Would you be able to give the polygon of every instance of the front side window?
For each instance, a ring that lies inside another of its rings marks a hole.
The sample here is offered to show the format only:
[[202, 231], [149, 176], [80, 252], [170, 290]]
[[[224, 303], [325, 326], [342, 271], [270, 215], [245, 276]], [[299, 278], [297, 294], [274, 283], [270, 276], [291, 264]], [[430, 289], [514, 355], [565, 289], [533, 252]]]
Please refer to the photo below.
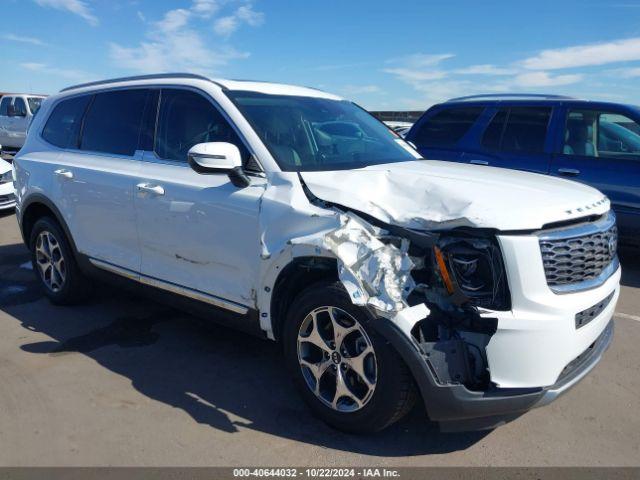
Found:
[[25, 101], [21, 98], [17, 96], [14, 100], [14, 116], [16, 116], [23, 117], [27, 115], [26, 105]]
[[27, 100], [29, 105], [29, 109], [34, 116], [38, 111], [41, 105], [43, 99], [39, 97], [28, 97]]
[[516, 153], [543, 153], [552, 109], [548, 107], [513, 107], [499, 110], [485, 131], [481, 145], [493, 150]]
[[617, 113], [585, 110], [572, 110], [568, 112], [565, 131], [563, 153], [569, 155], [612, 158], [627, 158], [640, 156], [640, 128], [639, 123], [628, 117]]
[[155, 153], [163, 159], [183, 162], [187, 162], [187, 154], [191, 147], [199, 143], [218, 142], [225, 142], [234, 144], [239, 148], [243, 159], [247, 158], [248, 154], [246, 149], [236, 133], [219, 111], [210, 101], [201, 95], [192, 91], [176, 89], [163, 89], [161, 93], [160, 105], [154, 149]]
[[8, 116], [8, 108], [11, 102], [11, 97], [4, 96], [0, 101], [0, 116]]
[[97, 93], [88, 109], [84, 122], [80, 147], [83, 150], [119, 155], [133, 156], [137, 149], [142, 123], [142, 119], [146, 103], [149, 96], [149, 90], [141, 89], [131, 89]]
[[42, 137], [48, 142], [60, 148], [77, 148], [78, 142], [78, 137], [81, 121], [86, 108], [91, 98], [91, 94], [67, 99], [60, 102], [56, 105], [48, 119], [42, 133]]
[[455, 146], [472, 127], [484, 109], [483, 107], [465, 107], [463, 108], [449, 108], [441, 111], [426, 120], [420, 127], [413, 140], [415, 144], [421, 147], [443, 148]]
[[348, 101], [309, 97], [267, 94], [243, 91], [230, 91], [226, 93], [239, 109], [269, 150], [282, 170], [291, 171], [331, 170], [361, 168], [371, 165], [415, 160], [419, 157], [409, 146], [387, 127], [361, 108]]

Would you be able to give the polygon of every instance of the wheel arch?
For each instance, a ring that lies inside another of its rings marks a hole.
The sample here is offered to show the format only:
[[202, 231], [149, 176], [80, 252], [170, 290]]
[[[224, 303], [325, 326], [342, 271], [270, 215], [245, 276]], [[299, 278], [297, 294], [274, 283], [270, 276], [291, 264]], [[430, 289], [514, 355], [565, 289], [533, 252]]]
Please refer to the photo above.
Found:
[[279, 273], [274, 284], [270, 307], [273, 335], [278, 342], [281, 338], [283, 327], [289, 307], [295, 298], [308, 286], [322, 280], [338, 280], [337, 260], [335, 258], [311, 256], [294, 257]]
[[62, 214], [55, 204], [48, 198], [41, 194], [33, 194], [24, 201], [21, 207], [20, 228], [24, 243], [29, 247], [30, 238], [33, 227], [39, 218], [45, 216], [49, 216], [55, 219], [61, 227], [75, 255], [77, 254], [77, 249], [74, 241], [67, 224]]

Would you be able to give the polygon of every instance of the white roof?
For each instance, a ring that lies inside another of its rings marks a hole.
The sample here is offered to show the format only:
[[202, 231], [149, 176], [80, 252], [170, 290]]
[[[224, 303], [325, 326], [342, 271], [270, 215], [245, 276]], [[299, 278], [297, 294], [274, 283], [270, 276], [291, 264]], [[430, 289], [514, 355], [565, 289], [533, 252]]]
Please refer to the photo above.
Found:
[[264, 82], [244, 80], [212, 79], [215, 82], [232, 91], [249, 91], [277, 95], [287, 95], [302, 96], [324, 98], [335, 100], [342, 100], [341, 97], [313, 88], [293, 85], [268, 82]]
[[186, 85], [192, 82], [205, 81], [211, 82], [222, 88], [234, 91], [249, 91], [277, 95], [290, 95], [323, 98], [335, 100], [342, 100], [341, 97], [313, 88], [268, 82], [263, 82], [242, 80], [220, 79], [211, 79], [197, 74], [167, 73], [169, 74], [146, 75], [114, 79], [94, 82], [73, 86], [62, 90], [62, 92], [85, 90], [92, 90], [112, 86], [139, 85], [152, 84], [159, 81], [170, 79], [176, 82], [184, 81]]

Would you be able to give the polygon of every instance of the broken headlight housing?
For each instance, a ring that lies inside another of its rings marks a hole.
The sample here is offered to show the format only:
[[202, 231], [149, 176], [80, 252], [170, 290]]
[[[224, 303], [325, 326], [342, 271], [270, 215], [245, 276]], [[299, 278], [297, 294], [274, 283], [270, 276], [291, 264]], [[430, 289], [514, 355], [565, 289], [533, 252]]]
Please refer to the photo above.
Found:
[[[441, 271], [445, 280], [448, 278], [450, 283], [446, 288], [456, 290], [473, 306], [494, 310], [510, 310], [510, 297], [507, 284], [505, 270], [501, 252], [495, 240], [488, 238], [445, 237], [438, 243], [444, 262], [439, 262]], [[445, 267], [447, 272], [442, 271]]]

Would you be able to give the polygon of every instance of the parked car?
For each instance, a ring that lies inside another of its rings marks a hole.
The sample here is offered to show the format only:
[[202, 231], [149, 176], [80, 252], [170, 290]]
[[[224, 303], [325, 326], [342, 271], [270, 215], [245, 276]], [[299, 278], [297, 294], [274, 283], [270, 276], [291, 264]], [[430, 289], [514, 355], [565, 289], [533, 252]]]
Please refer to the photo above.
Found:
[[11, 209], [15, 207], [15, 199], [11, 164], [1, 159], [0, 160], [0, 211]]
[[588, 101], [559, 96], [541, 95], [479, 95], [454, 99], [430, 108], [413, 127], [406, 137], [425, 158], [470, 163], [522, 170], [567, 178], [593, 186], [608, 196], [616, 213], [622, 242], [640, 246], [640, 107], [613, 103]]
[[163, 292], [175, 304], [207, 314], [207, 318], [281, 342], [289, 370], [304, 399], [318, 416], [336, 428], [357, 432], [379, 430], [402, 418], [419, 395], [431, 417], [448, 429], [490, 428], [536, 406], [545, 405], [577, 383], [597, 364], [612, 338], [612, 317], [619, 292], [620, 270], [616, 254], [615, 219], [607, 199], [598, 190], [572, 182], [507, 170], [422, 160], [416, 151], [379, 121], [349, 101], [314, 89], [270, 83], [210, 79], [191, 74], [165, 74], [110, 80], [71, 87], [45, 100], [15, 161], [18, 222], [44, 293], [57, 305], [85, 300], [92, 276]]
[[411, 122], [391, 121], [385, 121], [384, 123], [390, 128], [397, 133], [403, 137], [407, 135], [406, 134], [411, 128], [413, 124]]
[[28, 128], [33, 118], [36, 114], [45, 96], [25, 94], [6, 94], [0, 100], [0, 146], [3, 153], [14, 154], [23, 146]]

